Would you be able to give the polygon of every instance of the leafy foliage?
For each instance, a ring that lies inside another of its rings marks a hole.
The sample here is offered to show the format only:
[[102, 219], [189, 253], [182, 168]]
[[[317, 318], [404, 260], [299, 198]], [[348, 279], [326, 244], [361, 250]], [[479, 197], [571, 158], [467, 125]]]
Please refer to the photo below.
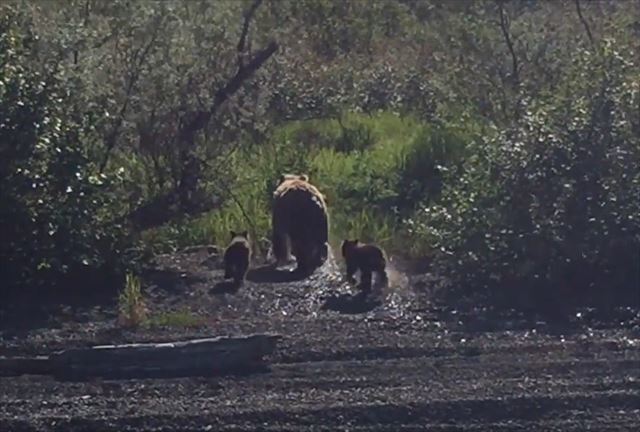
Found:
[[3, 264], [0, 277], [8, 284], [43, 281], [48, 277], [66, 273], [71, 269], [82, 267], [99, 267], [111, 258], [110, 252], [117, 239], [115, 233], [117, 225], [107, 225], [105, 210], [111, 199], [110, 186], [115, 179], [105, 174], [98, 174], [87, 150], [96, 139], [90, 113], [76, 113], [69, 92], [63, 87], [55, 69], [45, 70], [46, 74], [30, 68], [28, 64], [28, 48], [36, 36], [20, 34], [13, 23], [14, 17], [7, 13], [0, 23], [0, 159], [0, 225], [3, 239], [0, 248]]
[[640, 176], [637, 168], [640, 163], [640, 146], [637, 110], [639, 99], [637, 76], [633, 62], [623, 56], [610, 44], [600, 56], [587, 51], [578, 53], [575, 66], [577, 73], [589, 79], [578, 83], [571, 94], [537, 100], [529, 105], [523, 118], [513, 127], [496, 133], [475, 148], [464, 168], [448, 178], [444, 200], [440, 204], [423, 208], [420, 232], [443, 248], [439, 263], [461, 288], [484, 287], [489, 295], [530, 305], [551, 303], [551, 299], [584, 299], [588, 295], [606, 305], [615, 297], [633, 301], [640, 283], [637, 267], [640, 257]]
[[544, 297], [597, 292], [601, 286], [633, 287], [637, 242], [638, 140], [638, 26], [640, 7], [635, 2], [443, 1], [385, 0], [373, 2], [316, 0], [168, 1], [157, 3], [86, 0], [51, 1], [32, 4], [15, 0], [3, 5], [0, 33], [0, 213], [2, 276], [11, 287], [59, 282], [59, 275], [99, 270], [122, 271], [147, 254], [199, 243], [224, 243], [227, 230], [247, 225], [259, 251], [268, 249], [270, 195], [281, 172], [307, 172], [329, 198], [333, 242], [347, 235], [381, 243], [392, 253], [422, 259], [461, 290], [530, 304], [536, 292]]
[[[397, 190], [403, 192], [398, 197], [397, 206], [402, 209], [407, 209], [402, 213], [407, 214], [407, 210], [415, 210], [416, 203], [427, 201], [438, 201], [442, 187], [443, 173], [456, 168], [464, 157], [466, 144], [476, 139], [471, 135], [471, 131], [464, 131], [457, 129], [453, 126], [448, 126], [435, 124], [421, 127], [416, 134], [405, 155], [399, 168], [399, 176]], [[469, 128], [470, 124], [465, 126]]]

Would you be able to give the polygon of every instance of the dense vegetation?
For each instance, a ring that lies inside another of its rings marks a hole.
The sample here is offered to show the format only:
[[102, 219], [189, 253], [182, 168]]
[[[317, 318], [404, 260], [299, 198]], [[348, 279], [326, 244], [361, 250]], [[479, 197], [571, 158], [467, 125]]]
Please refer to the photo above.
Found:
[[559, 299], [638, 302], [640, 247], [640, 5], [631, 1], [488, 1], [390, 0], [373, 2], [316, 0], [276, 1], [127, 1], [72, 0], [40, 2], [6, 1], [0, 8], [0, 242], [2, 290], [45, 285], [61, 290], [77, 276], [118, 274], [154, 253], [198, 243], [226, 244], [229, 229], [249, 228], [259, 252], [268, 249], [270, 191], [281, 172], [307, 172], [329, 198], [333, 245], [346, 235], [381, 243], [389, 252], [427, 265], [447, 283], [447, 293], [471, 293], [523, 307]]

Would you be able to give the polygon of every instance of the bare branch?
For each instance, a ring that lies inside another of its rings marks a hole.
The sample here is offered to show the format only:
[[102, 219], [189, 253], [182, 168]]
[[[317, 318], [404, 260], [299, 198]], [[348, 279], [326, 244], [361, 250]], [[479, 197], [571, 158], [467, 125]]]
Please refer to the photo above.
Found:
[[589, 40], [592, 46], [596, 46], [595, 45], [594, 39], [589, 26], [588, 23], [584, 17], [582, 13], [580, 2], [580, 0], [575, 0], [575, 3], [578, 16], [586, 31]]
[[239, 68], [242, 68], [244, 66], [243, 62], [244, 62], [243, 58], [246, 45], [246, 41], [249, 29], [250, 23], [258, 7], [259, 7], [263, 0], [255, 0], [251, 6], [248, 10], [244, 12], [243, 17], [244, 17], [241, 34], [237, 47], [238, 55]]
[[208, 111], [202, 111], [195, 114], [192, 120], [183, 129], [183, 139], [190, 135], [204, 128], [223, 103], [239, 90], [244, 81], [251, 77], [278, 49], [278, 44], [273, 40], [267, 47], [259, 51], [249, 62], [246, 66], [239, 67], [233, 77], [222, 87], [215, 93], [213, 102]]
[[221, 88], [215, 93], [213, 102], [209, 110], [196, 113], [180, 130], [179, 137], [181, 142], [180, 155], [181, 173], [178, 194], [185, 209], [194, 206], [193, 194], [197, 188], [202, 164], [193, 153], [196, 133], [205, 128], [208, 123], [225, 101], [238, 91], [245, 80], [249, 79], [275, 52], [279, 46], [273, 40], [266, 48], [258, 52], [245, 67], [239, 67], [235, 75]]
[[[266, 47], [256, 53], [245, 65], [243, 61], [238, 61], [238, 67], [234, 75], [220, 88], [216, 91], [210, 106], [205, 110], [188, 113], [182, 117], [176, 134], [175, 141], [179, 148], [179, 174], [173, 178], [179, 177], [179, 181], [174, 184], [173, 190], [155, 198], [129, 214], [124, 218], [133, 223], [134, 227], [139, 230], [161, 225], [172, 219], [183, 216], [185, 212], [192, 215], [208, 211], [220, 203], [199, 187], [199, 177], [205, 162], [199, 159], [195, 153], [195, 138], [197, 133], [205, 128], [224, 103], [238, 91], [246, 80], [250, 79], [279, 48], [277, 42], [271, 41]], [[263, 0], [255, 0], [251, 7], [244, 14], [242, 32], [237, 47], [240, 55], [244, 53], [246, 48], [248, 28], [257, 8]]]
[[500, 26], [506, 43], [512, 59], [512, 75], [513, 81], [516, 86], [520, 84], [519, 72], [519, 68], [518, 59], [516, 55], [513, 43], [511, 39], [510, 30], [510, 23], [508, 15], [505, 13], [503, 3], [499, 1]]
[[99, 167], [99, 172], [102, 173], [107, 165], [111, 152], [115, 147], [118, 135], [122, 126], [128, 108], [134, 88], [140, 76], [142, 68], [149, 52], [154, 45], [160, 32], [162, 17], [159, 17], [154, 27], [154, 31], [151, 38], [143, 50], [138, 50], [134, 56], [137, 61], [132, 69], [131, 75], [125, 93], [125, 100], [116, 118], [114, 126], [110, 134], [106, 137], [105, 142], [106, 150]]

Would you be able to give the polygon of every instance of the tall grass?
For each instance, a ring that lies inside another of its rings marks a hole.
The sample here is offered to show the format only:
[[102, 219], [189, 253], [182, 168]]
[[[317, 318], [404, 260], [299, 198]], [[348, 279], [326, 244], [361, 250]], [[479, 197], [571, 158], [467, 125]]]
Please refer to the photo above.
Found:
[[[405, 191], [399, 189], [401, 172], [407, 165], [407, 157], [427, 159], [435, 155], [449, 154], [440, 147], [453, 143], [456, 147], [455, 157], [458, 157], [459, 139], [451, 139], [411, 117], [401, 117], [392, 113], [382, 112], [375, 115], [348, 113], [339, 118], [290, 122], [274, 130], [269, 140], [249, 151], [237, 150], [230, 158], [229, 165], [236, 175], [231, 194], [222, 208], [177, 226], [171, 225], [147, 234], [146, 240], [160, 249], [178, 248], [193, 244], [213, 243], [223, 248], [228, 243], [230, 230], [248, 229], [258, 255], [266, 252], [270, 235], [270, 196], [280, 173], [306, 173], [326, 196], [330, 213], [330, 242], [335, 251], [343, 238], [357, 238], [382, 245], [391, 252], [398, 251], [409, 255], [425, 253], [429, 248], [424, 245], [412, 245], [395, 203], [402, 202]], [[432, 160], [413, 160], [409, 174], [417, 176], [416, 181], [431, 181], [419, 172], [421, 163], [434, 165]], [[415, 148], [421, 146], [439, 146], [432, 149]], [[434, 140], [424, 137], [433, 132]]]
[[132, 274], [126, 274], [126, 279], [125, 286], [119, 295], [118, 302], [119, 314], [117, 320], [118, 325], [125, 327], [136, 327], [143, 323], [146, 319], [147, 311], [139, 277]]

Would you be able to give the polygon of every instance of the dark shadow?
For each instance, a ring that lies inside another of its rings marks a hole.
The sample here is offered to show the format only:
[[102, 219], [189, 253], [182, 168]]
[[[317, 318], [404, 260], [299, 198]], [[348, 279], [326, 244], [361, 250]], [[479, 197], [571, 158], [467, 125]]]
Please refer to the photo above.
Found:
[[63, 309], [66, 315], [71, 315], [77, 320], [89, 320], [88, 314], [95, 307], [113, 308], [117, 303], [117, 287], [122, 286], [122, 277], [112, 272], [93, 269], [80, 269], [72, 272], [64, 277], [51, 281], [49, 285], [43, 286], [30, 286], [17, 289], [0, 289], [0, 330], [4, 338], [21, 337], [34, 328], [51, 327], [55, 328], [60, 326], [58, 318]]
[[312, 273], [302, 271], [295, 269], [279, 269], [272, 265], [266, 265], [249, 270], [246, 278], [250, 281], [260, 283], [281, 283], [299, 281], [304, 279]]
[[189, 369], [161, 370], [137, 369], [133, 368], [119, 371], [103, 371], [99, 373], [89, 373], [61, 371], [54, 375], [56, 380], [60, 381], [77, 382], [81, 382], [99, 378], [110, 380], [151, 379], [162, 379], [192, 377], [212, 377], [235, 376], [239, 377], [252, 375], [255, 374], [268, 373], [272, 370], [269, 364], [262, 363], [247, 365], [243, 364], [236, 367], [228, 367], [223, 370], [210, 367], [196, 368]]
[[221, 281], [215, 284], [209, 291], [210, 294], [236, 294], [241, 286], [242, 285], [232, 280], [224, 280], [226, 281]]
[[206, 268], [210, 270], [220, 269], [221, 267], [218, 256], [214, 255], [212, 255], [199, 262], [199, 265]]
[[160, 290], [170, 293], [175, 293], [182, 292], [190, 285], [198, 283], [203, 283], [207, 281], [206, 277], [192, 274], [184, 274], [187, 273], [175, 270], [168, 270], [148, 269], [143, 274], [143, 278], [151, 284], [156, 286]]
[[356, 314], [368, 312], [383, 304], [381, 300], [363, 291], [362, 291], [354, 295], [349, 294], [333, 295], [326, 298], [320, 310], [330, 310], [347, 314]]

